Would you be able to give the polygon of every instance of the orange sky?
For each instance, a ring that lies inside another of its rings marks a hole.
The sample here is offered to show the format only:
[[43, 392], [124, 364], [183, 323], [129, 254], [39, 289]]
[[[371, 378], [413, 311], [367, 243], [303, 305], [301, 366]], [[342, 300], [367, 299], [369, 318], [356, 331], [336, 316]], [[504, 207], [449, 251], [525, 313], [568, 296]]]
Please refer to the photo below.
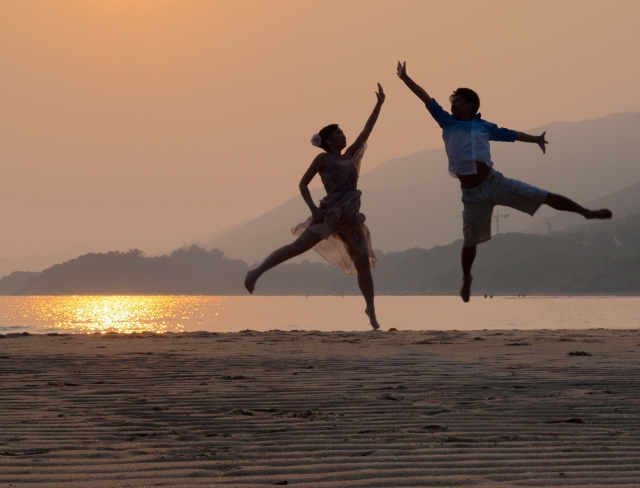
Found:
[[312, 134], [328, 123], [339, 122], [352, 141], [374, 105], [376, 81], [383, 84], [388, 96], [362, 168], [365, 172], [388, 159], [443, 145], [436, 125], [394, 74], [397, 59], [407, 60], [409, 74], [442, 103], [457, 86], [469, 86], [480, 92], [483, 116], [503, 126], [523, 130], [556, 120], [578, 120], [603, 116], [620, 104], [640, 105], [640, 1], [403, 1], [361, 0], [285, 1], [96, 0], [50, 1], [0, 3], [0, 138], [2, 177], [0, 181], [0, 258], [63, 252], [80, 245], [99, 250], [140, 248], [150, 253], [163, 252], [269, 210], [297, 192], [298, 181], [317, 151], [308, 143]]

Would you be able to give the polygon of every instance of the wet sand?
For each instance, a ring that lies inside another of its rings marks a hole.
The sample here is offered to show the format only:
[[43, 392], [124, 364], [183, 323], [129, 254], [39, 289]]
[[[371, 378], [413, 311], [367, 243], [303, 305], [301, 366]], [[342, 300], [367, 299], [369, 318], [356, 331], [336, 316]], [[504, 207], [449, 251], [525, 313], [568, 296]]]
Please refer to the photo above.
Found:
[[268, 332], [108, 335], [7, 335], [0, 338], [0, 486], [75, 487], [175, 486], [234, 487], [298, 486], [311, 487], [536, 486], [640, 486], [640, 332], [636, 330], [600, 330], [570, 330], [442, 332]]

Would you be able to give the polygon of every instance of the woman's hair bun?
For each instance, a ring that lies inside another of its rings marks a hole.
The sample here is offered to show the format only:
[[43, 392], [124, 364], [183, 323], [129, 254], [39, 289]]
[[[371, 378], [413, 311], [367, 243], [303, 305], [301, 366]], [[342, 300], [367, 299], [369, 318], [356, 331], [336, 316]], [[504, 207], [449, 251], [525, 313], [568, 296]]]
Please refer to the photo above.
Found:
[[311, 141], [310, 141], [313, 146], [318, 147], [322, 147], [322, 138], [319, 133], [317, 133], [312, 136]]

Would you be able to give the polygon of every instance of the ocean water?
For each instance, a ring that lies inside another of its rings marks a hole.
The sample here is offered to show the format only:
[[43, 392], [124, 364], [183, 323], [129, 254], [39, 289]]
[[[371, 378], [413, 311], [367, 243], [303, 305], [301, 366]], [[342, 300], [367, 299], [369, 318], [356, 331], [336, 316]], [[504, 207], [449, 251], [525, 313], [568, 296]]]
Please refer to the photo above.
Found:
[[[274, 330], [367, 331], [370, 327], [364, 312], [365, 304], [362, 297], [346, 296], [305, 297], [301, 296], [266, 297], [257, 296], [56, 296], [52, 297], [0, 297], [0, 334], [27, 332], [31, 333], [182, 332], [198, 331], [230, 332], [248, 329], [260, 331]], [[376, 310], [383, 330], [393, 327], [402, 330], [552, 329], [572, 329], [605, 328], [640, 329], [640, 297], [473, 297], [470, 303], [464, 304], [459, 297], [443, 296], [382, 296], [376, 298]]]

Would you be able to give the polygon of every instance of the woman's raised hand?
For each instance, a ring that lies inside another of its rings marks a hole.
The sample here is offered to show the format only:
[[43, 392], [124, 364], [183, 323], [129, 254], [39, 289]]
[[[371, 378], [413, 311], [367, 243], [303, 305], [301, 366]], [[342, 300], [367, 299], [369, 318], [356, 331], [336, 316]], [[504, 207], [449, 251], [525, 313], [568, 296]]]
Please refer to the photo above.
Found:
[[366, 142], [375, 125], [381, 110], [381, 108], [385, 100], [385, 94], [382, 87], [378, 82], [378, 91], [376, 92], [377, 102], [362, 131], [351, 146], [344, 153], [349, 157], [353, 157], [357, 151], [361, 149]]
[[397, 74], [400, 79], [404, 80], [407, 75], [406, 72], [406, 62], [400, 63], [398, 60], [397, 69]]
[[381, 104], [384, 103], [385, 99], [385, 95], [382, 87], [378, 82], [378, 90], [376, 93], [377, 98], [379, 103]]

